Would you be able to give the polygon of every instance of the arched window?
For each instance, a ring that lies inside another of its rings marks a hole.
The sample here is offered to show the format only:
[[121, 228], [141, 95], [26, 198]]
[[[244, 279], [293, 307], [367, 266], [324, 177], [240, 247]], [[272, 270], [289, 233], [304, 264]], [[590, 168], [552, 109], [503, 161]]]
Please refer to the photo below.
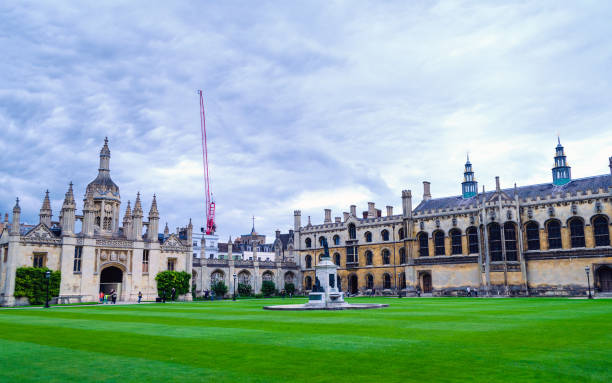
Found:
[[455, 255], [460, 254], [462, 254], [462, 246], [461, 233], [459, 229], [453, 229], [451, 230], [450, 230], [449, 234], [451, 238], [451, 254]]
[[354, 224], [352, 223], [348, 225], [348, 230], [349, 238], [352, 239], [356, 239], [356, 228]]
[[367, 242], [372, 242], [372, 236], [371, 231], [370, 233], [369, 231], [364, 234], [365, 240]]
[[569, 224], [570, 230], [571, 244], [572, 248], [585, 247], [584, 226], [584, 222], [581, 218], [575, 217], [570, 220]]
[[389, 231], [385, 229], [381, 231], [381, 236], [383, 241], [388, 241], [389, 239]]
[[549, 249], [555, 249], [562, 248], [561, 230], [561, 226], [560, 221], [556, 220], [552, 220], [547, 223], [546, 227], [548, 239]]
[[525, 227], [527, 239], [527, 250], [539, 250], [540, 248], [539, 228], [537, 223], [533, 221], [526, 223]]
[[339, 253], [335, 253], [334, 256], [334, 261], [335, 265], [340, 266], [340, 255]]
[[333, 240], [334, 245], [336, 245], [336, 246], [340, 245], [340, 237], [338, 235], [334, 235]]
[[306, 238], [305, 240], [305, 244], [306, 248], [311, 248], [312, 245], [311, 240], [310, 238]]
[[603, 216], [598, 216], [593, 219], [592, 223], [594, 232], [595, 246], [609, 246], [610, 242], [608, 224], [608, 220]]
[[221, 281], [224, 281], [224, 273], [218, 269], [211, 274], [211, 284], [214, 284]]
[[494, 222], [489, 225], [489, 248], [491, 261], [502, 261], [502, 255], [501, 232], [501, 228], [499, 224]]
[[305, 279], [305, 289], [307, 290], [311, 290], [312, 288], [312, 278], [310, 276], [306, 276]]
[[102, 225], [100, 225], [101, 223], [100, 216], [97, 216], [95, 220], [95, 225], [99, 227]]
[[369, 250], [368, 249], [365, 253], [366, 259], [366, 265], [372, 265], [373, 263], [373, 253]]
[[404, 239], [404, 229], [402, 228], [400, 228], [398, 232], [398, 238], [400, 239]]
[[386, 272], [383, 276], [383, 289], [390, 289], [391, 287], [391, 276], [387, 273]]
[[307, 268], [312, 268], [312, 257], [310, 255], [306, 255], [305, 259], [306, 267]]
[[444, 233], [441, 231], [436, 231], [433, 236], [434, 238], [434, 243], [435, 255], [444, 255], [445, 253], [444, 237]]
[[472, 254], [479, 253], [479, 249], [478, 232], [477, 228], [472, 226], [473, 227], [469, 227], [466, 231], [468, 242], [469, 254]]
[[504, 225], [504, 235], [506, 254], [506, 261], [517, 261], [518, 259], [517, 243], [516, 232], [516, 225], [512, 222], [506, 222]]
[[419, 248], [419, 255], [420, 257], [424, 257], [429, 256], [428, 241], [428, 237], [427, 233], [423, 232], [422, 232], [418, 234]]
[[406, 255], [405, 248], [403, 247], [399, 249], [399, 254], [400, 264], [405, 264], [406, 262]]
[[272, 272], [268, 271], [267, 271], [263, 273], [262, 278], [263, 281], [273, 281], [274, 276]]
[[370, 274], [369, 273], [366, 277], [366, 288], [370, 290], [373, 289], [374, 284], [374, 280], [372, 275]]
[[399, 288], [401, 289], [405, 289], [406, 287], [406, 277], [404, 272], [403, 272], [399, 274]]
[[322, 237], [319, 237], [319, 243], [322, 248], [324, 245], [324, 241], [325, 243], [326, 239], [324, 236], [320, 236]]
[[322, 259], [325, 255], [326, 254], [323, 253], [319, 254], [318, 259], [319, 263], [320, 263]]
[[385, 266], [386, 265], [390, 264], [390, 253], [388, 249], [383, 249], [381, 253], [382, 257], [382, 262]]

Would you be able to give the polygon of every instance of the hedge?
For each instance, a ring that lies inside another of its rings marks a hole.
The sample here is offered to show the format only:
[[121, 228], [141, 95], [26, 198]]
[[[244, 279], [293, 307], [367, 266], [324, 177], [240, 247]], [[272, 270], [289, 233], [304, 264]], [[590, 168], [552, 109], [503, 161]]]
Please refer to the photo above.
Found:
[[161, 297], [164, 296], [169, 299], [171, 295], [172, 288], [176, 288], [175, 289], [176, 296], [181, 295], [187, 294], [189, 291], [191, 275], [189, 273], [182, 271], [179, 272], [175, 271], [164, 271], [157, 274], [155, 278], [157, 282], [158, 295]]
[[52, 271], [47, 268], [21, 267], [16, 270], [15, 288], [14, 297], [27, 297], [32, 305], [45, 304], [46, 296], [47, 283], [45, 275], [47, 271], [51, 271], [49, 283], [49, 298], [55, 297], [59, 296], [59, 292], [61, 279], [61, 271]]
[[276, 287], [273, 281], [263, 281], [261, 290], [264, 295], [266, 297], [274, 295], [276, 292]]

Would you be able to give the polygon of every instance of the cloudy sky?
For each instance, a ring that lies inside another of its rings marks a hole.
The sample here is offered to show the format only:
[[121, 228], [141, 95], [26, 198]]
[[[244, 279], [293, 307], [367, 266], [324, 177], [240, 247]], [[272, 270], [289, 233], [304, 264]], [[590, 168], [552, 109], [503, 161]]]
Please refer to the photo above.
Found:
[[401, 209], [401, 189], [412, 189], [417, 204], [422, 195], [422, 180], [431, 180], [433, 197], [459, 194], [465, 156], [469, 152], [479, 184], [491, 189], [498, 174], [504, 187], [551, 181], [552, 158], [559, 133], [575, 178], [608, 173], [608, 156], [612, 156], [612, 43], [612, 7], [609, 2], [518, 1], [514, 2], [406, 1], [319, 1], [127, 2], [51, 2], [2, 1], [0, 11], [0, 212], [10, 211], [19, 195], [24, 220], [35, 223], [45, 189], [50, 189], [54, 214], [58, 213], [69, 181], [73, 180], [80, 210], [85, 187], [97, 174], [99, 149], [108, 135], [112, 154], [111, 175], [121, 190], [122, 201], [133, 200], [140, 190], [146, 215], [153, 193], [157, 193], [162, 221], [174, 228], [193, 218], [197, 228], [204, 223], [204, 199], [197, 88], [205, 93], [212, 189], [217, 203], [218, 232], [222, 239], [251, 231], [251, 215], [257, 217], [255, 229], [268, 235], [293, 227], [293, 210], [302, 209], [303, 221], [321, 222], [327, 206], [339, 217], [352, 203], [365, 210], [368, 201]]

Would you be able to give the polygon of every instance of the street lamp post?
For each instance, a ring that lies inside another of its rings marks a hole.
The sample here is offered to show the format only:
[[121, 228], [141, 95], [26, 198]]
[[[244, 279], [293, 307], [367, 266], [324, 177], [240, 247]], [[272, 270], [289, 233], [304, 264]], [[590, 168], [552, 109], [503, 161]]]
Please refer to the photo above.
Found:
[[588, 299], [593, 299], [593, 297], [591, 293], [590, 286], [590, 267], [588, 266], [584, 268], [587, 276], [588, 294]]
[[45, 274], [46, 282], [46, 297], [45, 308], [49, 308], [49, 288], [51, 272], [48, 269]]
[[234, 284], [233, 285], [233, 301], [237, 300], [236, 299], [236, 278], [237, 276], [235, 272], [233, 275]]

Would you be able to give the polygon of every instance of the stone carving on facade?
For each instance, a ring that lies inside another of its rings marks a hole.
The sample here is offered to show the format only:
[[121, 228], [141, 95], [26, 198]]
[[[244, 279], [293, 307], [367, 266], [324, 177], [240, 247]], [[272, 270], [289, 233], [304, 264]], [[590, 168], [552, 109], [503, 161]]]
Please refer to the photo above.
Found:
[[169, 252], [184, 252], [188, 251], [188, 247], [183, 244], [174, 234], [171, 234], [161, 246], [162, 251]]
[[108, 247], [113, 248], [132, 248], [133, 246], [133, 242], [125, 240], [100, 239], [96, 239], [96, 246]]
[[25, 236], [22, 237], [22, 242], [38, 244], [61, 245], [61, 239], [57, 238], [47, 227], [42, 224], [40, 224], [28, 232]]
[[553, 206], [549, 206], [548, 208], [548, 212], [550, 217], [554, 217], [555, 215], [554, 207]]

